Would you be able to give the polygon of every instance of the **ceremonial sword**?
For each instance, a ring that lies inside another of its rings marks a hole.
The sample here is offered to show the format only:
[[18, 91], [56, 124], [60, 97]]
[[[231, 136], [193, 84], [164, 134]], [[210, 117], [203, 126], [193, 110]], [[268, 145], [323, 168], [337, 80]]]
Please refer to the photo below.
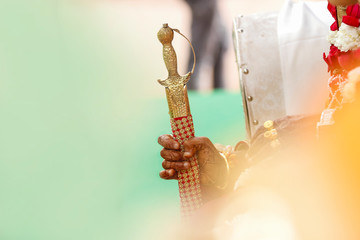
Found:
[[[168, 73], [168, 78], [165, 80], [157, 80], [161, 85], [165, 87], [169, 111], [171, 127], [174, 139], [181, 145], [181, 149], [183, 150], [183, 142], [195, 136], [194, 135], [194, 127], [188, 97], [186, 84], [189, 80], [195, 68], [196, 59], [194, 50], [190, 42], [179, 30], [170, 28], [167, 24], [163, 24], [157, 35], [159, 40], [163, 46], [163, 57]], [[199, 171], [199, 165], [197, 160], [195, 157], [188, 162], [190, 162], [191, 168], [187, 170], [182, 170], [178, 172], [178, 180], [181, 208], [182, 216], [189, 216], [202, 205]], [[177, 67], [177, 58], [176, 53], [172, 45], [172, 41], [174, 37], [174, 31], [181, 35], [190, 43], [194, 56], [194, 63], [192, 71], [182, 76], [178, 74]]]

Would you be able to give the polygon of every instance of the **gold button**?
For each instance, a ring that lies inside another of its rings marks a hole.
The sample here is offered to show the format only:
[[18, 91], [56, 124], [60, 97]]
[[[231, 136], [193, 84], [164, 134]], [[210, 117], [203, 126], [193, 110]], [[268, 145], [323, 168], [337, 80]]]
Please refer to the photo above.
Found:
[[271, 138], [272, 135], [270, 131], [267, 131], [264, 133], [264, 137], [267, 138]]
[[272, 129], [273, 127], [273, 121], [269, 120], [264, 123], [264, 127], [267, 129]]
[[248, 101], [250, 101], [250, 103], [253, 99], [253, 97], [251, 96], [247, 96]]
[[271, 137], [275, 139], [277, 137], [277, 133], [276, 129], [272, 129], [271, 131], [270, 129]]
[[245, 74], [249, 74], [249, 70], [250, 69], [244, 68], [242, 72]]
[[253, 123], [254, 125], [258, 125], [259, 121], [258, 123], [258, 120], [254, 120]]

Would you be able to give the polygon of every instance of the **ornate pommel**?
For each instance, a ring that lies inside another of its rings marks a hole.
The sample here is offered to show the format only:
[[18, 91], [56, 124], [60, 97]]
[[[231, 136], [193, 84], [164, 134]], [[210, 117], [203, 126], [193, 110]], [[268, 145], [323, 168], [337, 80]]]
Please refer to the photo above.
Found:
[[172, 45], [172, 43], [174, 36], [174, 29], [170, 28], [168, 24], [164, 24], [157, 34], [159, 40], [163, 46], [163, 57], [166, 67], [168, 71], [168, 78], [165, 80], [158, 80], [158, 82], [166, 88], [166, 92], [169, 109], [169, 113], [171, 118], [175, 118], [179, 117], [188, 116], [191, 114], [188, 100], [186, 84], [189, 80], [192, 73], [190, 72], [183, 76], [179, 75], [177, 69], [177, 58], [176, 53]]

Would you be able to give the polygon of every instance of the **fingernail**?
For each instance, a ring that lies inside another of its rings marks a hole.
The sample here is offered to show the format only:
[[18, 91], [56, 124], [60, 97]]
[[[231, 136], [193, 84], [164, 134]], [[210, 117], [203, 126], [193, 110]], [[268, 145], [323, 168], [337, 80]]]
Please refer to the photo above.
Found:
[[174, 175], [174, 171], [171, 169], [169, 170], [167, 170], [168, 176], [171, 177]]
[[178, 149], [180, 147], [179, 143], [175, 143], [174, 146], [175, 149]]
[[182, 155], [186, 158], [188, 158], [192, 155], [188, 152], [186, 152]]
[[190, 168], [190, 166], [189, 162], [185, 162], [184, 165], [185, 170], [186, 169]]

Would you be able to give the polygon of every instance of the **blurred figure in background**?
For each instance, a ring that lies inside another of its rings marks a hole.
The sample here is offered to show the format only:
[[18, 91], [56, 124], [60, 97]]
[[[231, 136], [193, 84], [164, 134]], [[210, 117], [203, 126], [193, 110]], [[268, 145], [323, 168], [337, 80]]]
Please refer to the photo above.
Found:
[[[191, 40], [194, 47], [197, 59], [197, 71], [194, 72], [192, 79], [188, 84], [188, 88], [196, 90], [200, 89], [219, 88], [224, 88], [223, 65], [223, 58], [227, 48], [228, 33], [227, 32], [218, 8], [218, 0], [184, 0], [190, 7], [192, 16], [191, 33]], [[188, 69], [191, 69], [193, 65], [193, 57], [191, 51], [188, 64], [189, 65]]]

